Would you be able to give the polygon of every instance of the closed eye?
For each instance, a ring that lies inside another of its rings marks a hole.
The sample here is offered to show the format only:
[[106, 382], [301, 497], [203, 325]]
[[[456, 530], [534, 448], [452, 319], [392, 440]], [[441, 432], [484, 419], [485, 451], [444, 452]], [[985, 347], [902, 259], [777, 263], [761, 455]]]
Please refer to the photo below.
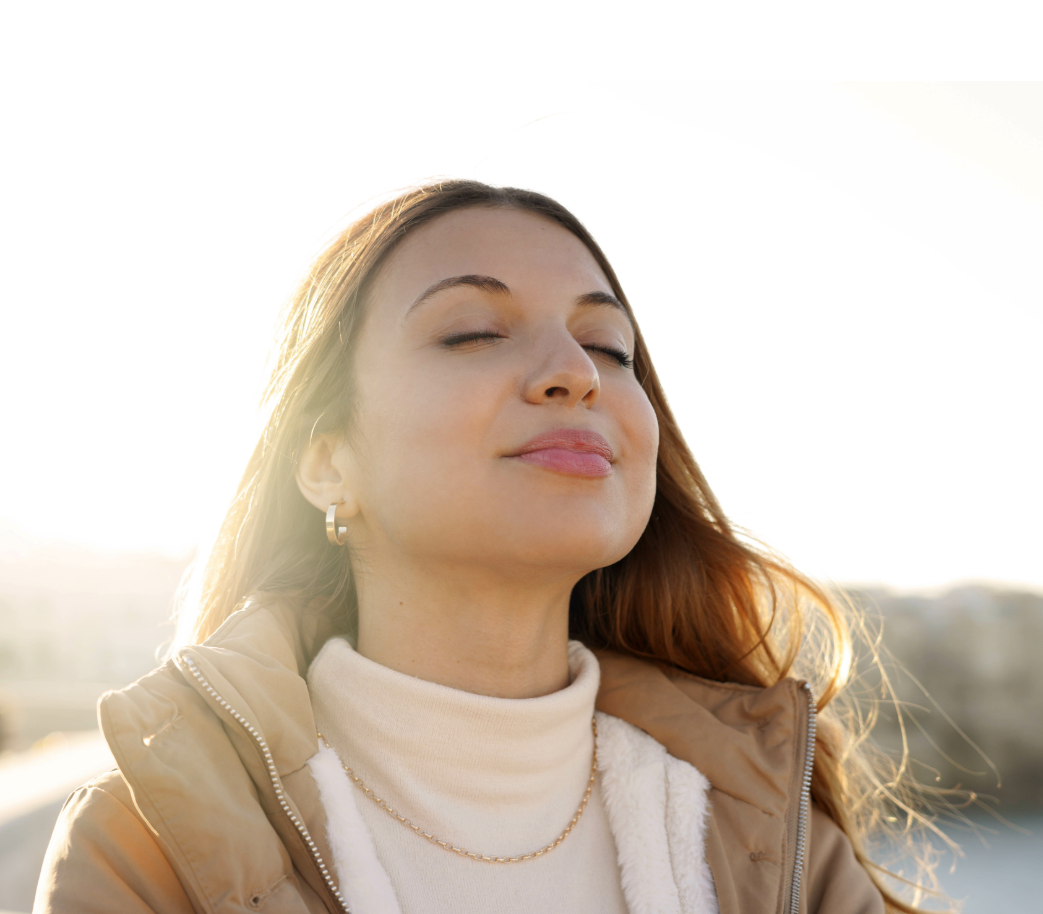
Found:
[[441, 344], [448, 348], [452, 348], [479, 341], [493, 339], [499, 339], [503, 338], [502, 334], [490, 331], [470, 331], [449, 336], [441, 340]]
[[616, 360], [621, 367], [628, 369], [633, 368], [633, 359], [623, 350], [608, 346], [592, 345], [587, 345], [584, 348], [602, 353]]
[[[448, 348], [455, 348], [486, 340], [502, 339], [504, 335], [491, 331], [470, 331], [449, 336], [442, 339], [441, 344]], [[589, 344], [583, 348], [601, 353], [615, 360], [622, 367], [628, 369], [633, 368], [633, 360], [624, 350], [614, 347]]]

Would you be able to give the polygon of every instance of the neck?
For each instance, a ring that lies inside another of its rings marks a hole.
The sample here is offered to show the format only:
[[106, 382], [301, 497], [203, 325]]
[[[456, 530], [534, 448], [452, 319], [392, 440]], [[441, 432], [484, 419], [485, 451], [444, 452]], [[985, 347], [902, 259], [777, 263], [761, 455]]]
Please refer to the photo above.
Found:
[[358, 653], [382, 666], [431, 682], [472, 693], [505, 698], [532, 698], [553, 693], [568, 685], [568, 608], [574, 577], [535, 583], [524, 575], [509, 581], [484, 573], [426, 573], [414, 563], [405, 563], [406, 567], [358, 577], [359, 617]]

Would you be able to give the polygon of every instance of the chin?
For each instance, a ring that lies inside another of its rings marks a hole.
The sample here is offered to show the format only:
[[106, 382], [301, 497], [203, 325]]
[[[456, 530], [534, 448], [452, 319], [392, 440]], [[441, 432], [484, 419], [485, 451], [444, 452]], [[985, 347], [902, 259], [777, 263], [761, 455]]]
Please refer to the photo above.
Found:
[[482, 529], [474, 539], [474, 545], [481, 554], [498, 553], [489, 560], [498, 564], [515, 564], [526, 567], [539, 566], [571, 571], [580, 575], [617, 562], [629, 553], [640, 537], [645, 524], [636, 525], [631, 518], [608, 515], [600, 511], [564, 510], [559, 509], [534, 519], [528, 511], [524, 518], [516, 518], [514, 523], [501, 522], [489, 526], [481, 525]]
[[441, 557], [452, 564], [485, 565], [490, 568], [516, 568], [530, 575], [540, 566], [550, 572], [579, 575], [617, 562], [630, 552], [642, 534], [650, 516], [654, 490], [635, 498], [626, 489], [577, 491], [575, 486], [550, 492], [527, 488], [505, 492], [460, 485], [434, 491], [418, 489], [397, 493], [395, 517], [396, 538], [408, 551]]

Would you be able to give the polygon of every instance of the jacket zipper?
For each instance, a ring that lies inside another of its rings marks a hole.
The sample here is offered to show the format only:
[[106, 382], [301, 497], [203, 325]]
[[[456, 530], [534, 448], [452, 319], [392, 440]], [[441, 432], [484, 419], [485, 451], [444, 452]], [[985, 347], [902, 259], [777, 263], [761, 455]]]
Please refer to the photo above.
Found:
[[813, 690], [811, 684], [805, 682], [802, 688], [806, 691], [808, 704], [808, 714], [807, 733], [804, 762], [804, 767], [799, 800], [799, 810], [796, 837], [796, 843], [789, 909], [789, 914], [798, 914], [802, 887], [802, 880], [804, 868], [806, 839], [815, 748], [817, 707]]
[[289, 806], [268, 745], [262, 734], [229, 704], [210, 684], [199, 670], [191, 657], [184, 653], [179, 655], [193, 676], [214, 700], [235, 719], [254, 740], [262, 751], [267, 771], [281, 808], [302, 837], [309, 849], [313, 859], [327, 886], [345, 914], [352, 914], [305, 825]]

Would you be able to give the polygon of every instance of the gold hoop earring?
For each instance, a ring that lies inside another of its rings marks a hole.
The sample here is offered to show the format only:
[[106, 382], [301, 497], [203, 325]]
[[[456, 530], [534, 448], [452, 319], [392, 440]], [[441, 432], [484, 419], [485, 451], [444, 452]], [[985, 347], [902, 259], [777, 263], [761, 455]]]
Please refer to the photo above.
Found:
[[334, 503], [329, 506], [326, 515], [326, 532], [328, 540], [335, 545], [341, 546], [345, 544], [347, 540], [347, 530], [346, 526], [338, 526], [336, 518], [336, 509], [340, 503]]

